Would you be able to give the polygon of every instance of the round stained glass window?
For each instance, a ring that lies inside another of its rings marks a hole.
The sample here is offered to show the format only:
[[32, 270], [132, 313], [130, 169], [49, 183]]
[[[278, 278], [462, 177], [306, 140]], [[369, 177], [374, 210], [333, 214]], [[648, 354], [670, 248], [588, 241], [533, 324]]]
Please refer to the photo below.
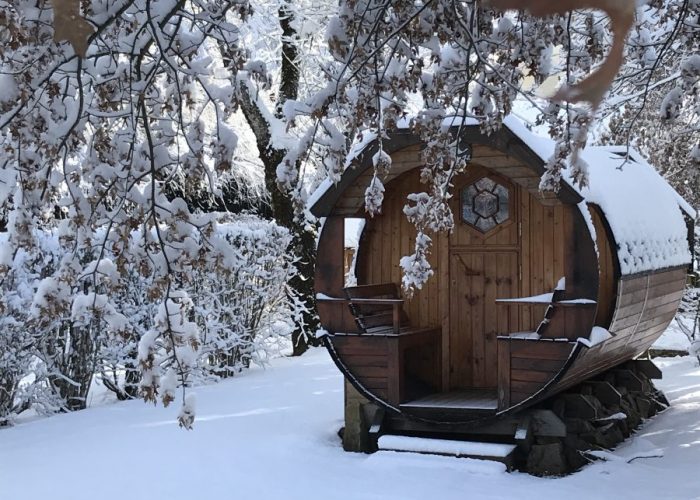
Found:
[[484, 177], [465, 187], [461, 193], [461, 215], [463, 221], [483, 233], [488, 232], [509, 218], [509, 192], [508, 188], [487, 177]]

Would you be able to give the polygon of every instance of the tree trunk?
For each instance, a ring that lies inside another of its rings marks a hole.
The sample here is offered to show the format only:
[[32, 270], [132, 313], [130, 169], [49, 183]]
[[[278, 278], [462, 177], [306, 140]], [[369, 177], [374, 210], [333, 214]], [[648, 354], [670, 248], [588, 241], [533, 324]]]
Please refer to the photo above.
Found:
[[[258, 150], [264, 167], [266, 187], [270, 195], [270, 201], [273, 217], [278, 224], [286, 228], [291, 232], [293, 239], [288, 250], [300, 260], [296, 263], [298, 274], [290, 280], [289, 285], [304, 305], [304, 311], [297, 322], [292, 336], [294, 357], [303, 354], [310, 345], [317, 345], [315, 338], [306, 334], [315, 332], [318, 326], [313, 285], [316, 245], [315, 231], [309, 228], [300, 209], [295, 208], [291, 194], [281, 190], [277, 182], [277, 168], [282, 162], [288, 151], [274, 147], [271, 135], [271, 127], [246, 87], [240, 89], [241, 100], [241, 109], [256, 138]], [[298, 52], [296, 31], [293, 27], [293, 15], [286, 3], [279, 8], [279, 19], [282, 30], [281, 79], [279, 90], [279, 100], [275, 114], [280, 117], [283, 104], [288, 99], [296, 99], [298, 94], [299, 74], [297, 63]]]
[[298, 321], [292, 334], [293, 350], [292, 356], [302, 355], [310, 345], [316, 345], [315, 337], [304, 334], [315, 332], [318, 327], [313, 280], [315, 266], [316, 240], [314, 232], [306, 229], [302, 214], [296, 214], [293, 202], [289, 195], [281, 191], [277, 184], [276, 168], [282, 161], [287, 151], [280, 150], [268, 150], [269, 154], [261, 155], [265, 169], [266, 186], [270, 194], [272, 212], [276, 222], [290, 231], [293, 237], [292, 242], [288, 250], [299, 259], [296, 265], [298, 271], [288, 284], [302, 302], [306, 310], [301, 314], [301, 322]]

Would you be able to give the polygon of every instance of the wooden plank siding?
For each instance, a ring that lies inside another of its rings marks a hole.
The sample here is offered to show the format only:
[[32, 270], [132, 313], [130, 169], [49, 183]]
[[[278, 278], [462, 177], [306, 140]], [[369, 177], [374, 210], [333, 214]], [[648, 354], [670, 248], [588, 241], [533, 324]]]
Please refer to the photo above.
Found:
[[[562, 228], [565, 207], [561, 205], [545, 207], [527, 190], [496, 172], [524, 175], [528, 169], [515, 170], [521, 166], [495, 149], [484, 146], [475, 146], [472, 163], [465, 173], [455, 177], [452, 205], [455, 221], [454, 231], [450, 234], [430, 234], [433, 244], [429, 258], [435, 275], [404, 305], [411, 324], [423, 327], [442, 326], [442, 390], [452, 390], [469, 387], [495, 388], [498, 383], [497, 364], [498, 352], [496, 336], [519, 331], [534, 331], [543, 317], [544, 307], [537, 305], [514, 307], [494, 304], [496, 299], [550, 293], [565, 272], [565, 260]], [[386, 183], [385, 198], [381, 214], [367, 220], [361, 244], [365, 250], [359, 250], [356, 272], [360, 284], [401, 282], [400, 258], [414, 252], [416, 230], [403, 213], [407, 194], [424, 191], [427, 187], [419, 182], [419, 168], [406, 172], [405, 165], [415, 166], [418, 147], [392, 154], [393, 165], [402, 165], [403, 174]], [[459, 189], [486, 175], [511, 188], [510, 219], [485, 235], [463, 223], [460, 218]], [[464, 279], [464, 265], [485, 275], [478, 279]], [[469, 308], [470, 297], [488, 309], [488, 315], [480, 308]], [[492, 169], [483, 168], [482, 164], [497, 165]]]
[[[451, 206], [456, 224], [451, 234], [429, 234], [433, 242], [429, 259], [435, 275], [404, 304], [405, 313], [414, 327], [442, 327], [438, 349], [426, 354], [426, 361], [435, 356], [441, 371], [436, 383], [443, 392], [468, 388], [497, 389], [500, 411], [520, 402], [537, 392], [567, 365], [566, 373], [546, 391], [550, 396], [643, 352], [658, 338], [674, 316], [685, 286], [685, 267], [640, 275], [620, 277], [613, 238], [601, 212], [594, 206], [591, 211], [597, 238], [598, 257], [594, 253], [586, 225], [575, 204], [562, 205], [555, 197], [535, 195], [532, 170], [493, 148], [476, 144], [472, 161], [466, 172], [455, 177]], [[391, 176], [385, 179], [385, 198], [381, 214], [367, 220], [358, 251], [356, 270], [358, 284], [401, 283], [400, 259], [414, 252], [416, 230], [403, 213], [408, 194], [426, 191], [427, 187], [420, 182], [420, 147], [415, 145], [392, 154], [393, 164]], [[401, 402], [404, 394], [390, 374], [403, 373], [403, 355], [390, 351], [398, 346], [375, 339], [354, 338], [352, 345], [340, 334], [332, 340], [340, 358], [363, 386], [377, 396], [395, 404]], [[462, 221], [460, 210], [460, 190], [486, 175], [510, 189], [510, 218], [485, 235]], [[495, 299], [533, 296], [552, 292], [560, 278], [567, 276], [565, 299], [596, 298], [599, 306], [560, 308], [549, 324], [545, 337], [569, 339], [563, 342], [497, 338], [515, 332], [534, 332], [544, 317], [546, 305], [498, 305]], [[316, 278], [323, 288], [316, 291], [337, 295], [339, 276], [326, 276], [327, 258], [338, 257], [340, 266], [343, 249], [335, 225], [323, 230], [335, 241], [332, 246], [318, 246], [324, 257]], [[336, 213], [365, 217], [361, 202], [372, 172], [366, 171], [339, 197]], [[577, 347], [576, 337], [587, 337], [593, 324], [608, 328], [615, 337], [589, 349]], [[333, 318], [328, 305], [321, 318], [338, 325], [348, 325], [347, 313]], [[575, 360], [568, 358], [578, 348]]]
[[389, 375], [390, 371], [389, 362], [389, 344], [386, 337], [379, 337], [363, 338], [355, 336], [338, 336], [333, 339], [333, 345], [342, 362], [351, 370], [352, 374], [362, 386], [376, 396], [386, 401], [389, 397]]
[[[499, 339], [499, 350], [508, 350], [510, 354], [509, 368], [510, 372], [510, 397], [509, 404], [514, 405], [528, 398], [541, 389], [556, 376], [563, 367], [571, 354], [576, 344], [572, 342], [564, 342], [511, 339]], [[505, 410], [508, 406], [499, 408]]]
[[685, 287], [686, 267], [681, 267], [642, 275], [624, 276], [619, 279], [616, 304], [609, 330], [613, 334], [612, 338], [590, 349], [583, 349], [563, 378], [552, 388], [551, 393], [558, 392], [638, 355], [648, 349], [660, 336], [673, 319]]
[[596, 236], [596, 244], [598, 252], [599, 278], [598, 299], [597, 297], [598, 306], [594, 325], [609, 328], [611, 324], [616, 303], [617, 285], [620, 274], [616, 256], [612, 254], [615, 242], [610, 229], [603, 217], [599, 207], [593, 205], [589, 205]]

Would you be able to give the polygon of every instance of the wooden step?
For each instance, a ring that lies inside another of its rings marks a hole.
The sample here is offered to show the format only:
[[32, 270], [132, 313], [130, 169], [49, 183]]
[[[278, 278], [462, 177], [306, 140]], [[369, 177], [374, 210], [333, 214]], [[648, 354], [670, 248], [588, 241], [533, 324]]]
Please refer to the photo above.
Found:
[[449, 456], [460, 458], [471, 458], [481, 460], [488, 460], [503, 463], [509, 471], [513, 468], [513, 457], [517, 445], [485, 442], [464, 441], [393, 435], [382, 435], [378, 441], [378, 450]]
[[402, 411], [414, 416], [438, 421], [453, 422], [465, 421], [495, 414], [497, 410], [498, 404], [496, 391], [491, 389], [467, 389], [454, 391], [431, 394], [418, 399], [403, 403], [400, 406]]

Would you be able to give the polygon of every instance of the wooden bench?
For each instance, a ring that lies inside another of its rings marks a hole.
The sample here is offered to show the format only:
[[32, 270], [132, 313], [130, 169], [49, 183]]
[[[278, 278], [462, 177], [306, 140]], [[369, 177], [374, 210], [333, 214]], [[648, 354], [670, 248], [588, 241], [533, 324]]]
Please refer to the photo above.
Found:
[[539, 305], [546, 306], [544, 317], [534, 332], [517, 332], [509, 335], [499, 336], [499, 338], [517, 338], [534, 340], [539, 338], [575, 340], [579, 337], [587, 335], [592, 327], [597, 305], [596, 301], [589, 299], [565, 299], [564, 283], [563, 278], [553, 292], [531, 297], [496, 299], [496, 303], [503, 305], [526, 306]]
[[398, 288], [395, 283], [383, 283], [379, 284], [346, 287], [344, 291], [348, 300], [348, 304], [353, 315], [360, 332], [371, 334], [384, 334], [389, 333], [398, 334], [410, 327], [408, 325], [408, 319], [403, 309], [404, 300], [400, 298]]
[[416, 327], [411, 325], [403, 307], [404, 300], [400, 298], [398, 286], [393, 283], [378, 284], [349, 287], [345, 288], [346, 302], [350, 309], [357, 325], [357, 332], [353, 333], [334, 332], [334, 344], [341, 355], [346, 353], [346, 359], [353, 359], [349, 368], [359, 374], [365, 367], [356, 364], [362, 362], [362, 358], [353, 354], [356, 349], [366, 349], [364, 342], [370, 342], [373, 347], [368, 352], [386, 359], [386, 399], [393, 404], [399, 404], [408, 397], [413, 398], [414, 378], [422, 379], [434, 388], [440, 385], [440, 368], [441, 356], [440, 352], [441, 334], [441, 327]]

